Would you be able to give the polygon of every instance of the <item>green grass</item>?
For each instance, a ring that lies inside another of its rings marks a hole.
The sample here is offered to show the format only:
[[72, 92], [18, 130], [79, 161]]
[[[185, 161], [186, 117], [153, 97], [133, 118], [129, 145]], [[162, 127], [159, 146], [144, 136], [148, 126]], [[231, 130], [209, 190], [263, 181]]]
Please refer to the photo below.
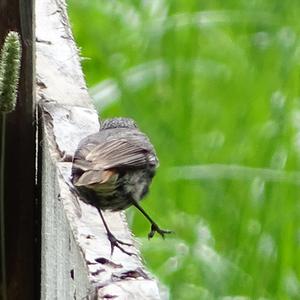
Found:
[[[164, 241], [157, 237], [150, 241], [145, 238], [149, 229], [147, 221], [132, 208], [128, 213], [134, 233], [141, 238], [143, 254], [146, 264], [167, 287], [171, 299], [232, 299], [236, 296], [246, 297], [238, 299], [300, 299], [300, 209], [298, 172], [300, 154], [300, 1], [227, 1], [131, 1], [69, 0], [69, 11], [75, 37], [83, 57], [88, 58], [82, 62], [87, 81], [100, 109], [100, 117], [129, 116], [134, 118], [142, 130], [150, 136], [160, 159], [160, 166], [148, 196], [142, 205], [162, 227], [173, 229], [177, 233]], [[113, 88], [114, 94], [101, 98], [92, 87], [104, 81]], [[218, 176], [220, 170], [230, 165], [240, 166], [239, 173], [225, 172], [222, 176]], [[175, 167], [201, 165], [207, 166], [194, 172]]]

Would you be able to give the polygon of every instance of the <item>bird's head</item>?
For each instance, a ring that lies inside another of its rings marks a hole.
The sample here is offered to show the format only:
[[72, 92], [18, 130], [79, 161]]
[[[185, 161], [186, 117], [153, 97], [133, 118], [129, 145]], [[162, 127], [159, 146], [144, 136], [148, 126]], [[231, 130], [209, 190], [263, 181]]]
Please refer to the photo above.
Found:
[[117, 117], [119, 118], [115, 118], [105, 119], [105, 120], [101, 122], [101, 125], [100, 130], [116, 128], [128, 128], [133, 129], [137, 128], [137, 125], [133, 119], [129, 118]]

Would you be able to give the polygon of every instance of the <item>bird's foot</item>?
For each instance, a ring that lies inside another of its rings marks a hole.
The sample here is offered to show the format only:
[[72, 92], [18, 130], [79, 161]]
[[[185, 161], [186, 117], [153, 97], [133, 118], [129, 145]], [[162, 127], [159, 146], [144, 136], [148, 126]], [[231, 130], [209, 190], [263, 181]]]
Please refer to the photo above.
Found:
[[155, 231], [156, 232], [162, 236], [162, 238], [165, 238], [165, 234], [167, 234], [174, 233], [174, 232], [170, 230], [166, 230], [160, 229], [156, 223], [153, 223], [151, 226], [151, 230], [148, 235], [148, 239], [150, 239], [155, 235]]
[[121, 245], [130, 246], [132, 247], [133, 245], [129, 243], [124, 242], [118, 239], [110, 232], [108, 232], [107, 235], [111, 245], [111, 256], [113, 255], [114, 247], [116, 247], [122, 251], [124, 253], [130, 256], [135, 255], [137, 254], [133, 253], [132, 253], [125, 250]]

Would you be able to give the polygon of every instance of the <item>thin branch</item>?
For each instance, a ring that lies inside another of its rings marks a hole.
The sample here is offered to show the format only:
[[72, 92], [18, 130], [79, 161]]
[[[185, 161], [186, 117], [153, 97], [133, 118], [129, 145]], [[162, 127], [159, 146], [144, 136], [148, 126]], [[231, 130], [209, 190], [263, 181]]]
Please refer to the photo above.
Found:
[[6, 118], [6, 114], [2, 112], [2, 122], [1, 143], [0, 166], [0, 229], [1, 227], [0, 232], [1, 238], [0, 236], [1, 250], [1, 272], [2, 284], [1, 288], [2, 294], [2, 299], [5, 300], [7, 299], [7, 291], [6, 268], [6, 264], [5, 241], [5, 223], [4, 200], [4, 173], [5, 151], [5, 146]]

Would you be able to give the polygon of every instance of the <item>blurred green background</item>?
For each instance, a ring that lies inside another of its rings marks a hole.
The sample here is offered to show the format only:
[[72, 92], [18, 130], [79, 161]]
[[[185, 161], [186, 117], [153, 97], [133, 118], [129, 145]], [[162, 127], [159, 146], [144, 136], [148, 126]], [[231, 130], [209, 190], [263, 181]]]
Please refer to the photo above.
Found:
[[69, 13], [76, 41], [81, 49], [82, 64], [90, 90], [102, 118], [113, 116], [129, 116], [135, 119], [142, 130], [150, 136], [160, 159], [160, 166], [148, 196], [142, 205], [163, 228], [172, 229], [177, 233], [163, 241], [159, 236], [147, 241], [149, 225], [142, 215], [132, 207], [127, 213], [134, 233], [141, 241], [145, 263], [164, 285], [164, 296], [175, 299], [300, 299], [300, 203], [299, 199], [300, 117], [300, 1], [258, 0], [171, 1], [157, 0], [139, 1], [69, 0]]

